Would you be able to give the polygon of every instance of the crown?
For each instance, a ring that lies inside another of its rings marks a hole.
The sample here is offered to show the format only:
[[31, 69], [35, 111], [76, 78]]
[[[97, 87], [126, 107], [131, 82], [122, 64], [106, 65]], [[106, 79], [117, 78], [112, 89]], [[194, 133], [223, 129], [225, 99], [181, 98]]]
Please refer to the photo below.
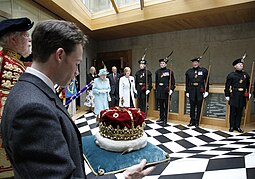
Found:
[[99, 132], [103, 137], [108, 138], [112, 140], [133, 140], [142, 137], [144, 133], [144, 125], [145, 127], [144, 120], [144, 113], [137, 109], [133, 108], [128, 108], [115, 107], [101, 111], [100, 119]]

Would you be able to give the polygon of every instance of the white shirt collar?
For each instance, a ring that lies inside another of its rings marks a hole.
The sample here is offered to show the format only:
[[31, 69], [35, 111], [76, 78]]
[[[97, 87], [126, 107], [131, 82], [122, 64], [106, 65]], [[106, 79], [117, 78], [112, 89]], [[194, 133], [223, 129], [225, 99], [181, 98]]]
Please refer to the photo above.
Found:
[[31, 67], [27, 67], [25, 72], [29, 73], [38, 77], [39, 78], [49, 86], [53, 91], [55, 94], [55, 90], [53, 82], [44, 74], [36, 69]]

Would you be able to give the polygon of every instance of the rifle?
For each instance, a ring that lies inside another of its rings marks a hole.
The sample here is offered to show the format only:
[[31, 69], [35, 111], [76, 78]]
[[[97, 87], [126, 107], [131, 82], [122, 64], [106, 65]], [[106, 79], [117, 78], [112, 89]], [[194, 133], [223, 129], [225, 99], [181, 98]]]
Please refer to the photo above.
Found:
[[[211, 65], [209, 65], [208, 69], [208, 73], [205, 84], [205, 93], [208, 85], [211, 68]], [[204, 107], [205, 99], [203, 99], [202, 102], [201, 110], [199, 120], [199, 125], [200, 123], [202, 118], [203, 112]]]
[[[209, 65], [208, 69], [208, 73], [205, 83], [205, 93], [207, 88], [207, 87], [209, 84], [208, 85], [211, 68], [211, 65]], [[202, 102], [200, 114], [199, 121], [199, 125], [201, 123], [202, 115], [203, 115], [203, 111], [204, 107], [205, 99], [203, 99]], [[199, 58], [199, 60], [203, 58], [204, 55], [207, 51], [209, 47], [208, 45], [207, 47]]]
[[242, 59], [243, 61], [246, 57], [247, 55], [245, 50], [243, 57], [242, 55]]
[[202, 59], [204, 54], [206, 53], [209, 47], [208, 45], [207, 47], [199, 58], [200, 59]]
[[[249, 98], [246, 102], [245, 111], [244, 122], [243, 126], [243, 130], [245, 130], [245, 127], [248, 114], [249, 111], [248, 111], [250, 103], [250, 102]], [[251, 71], [250, 78], [249, 91], [247, 92], [251, 93], [252, 83], [253, 78], [254, 66], [254, 62], [253, 60]], [[246, 52], [244, 57], [243, 55], [243, 60], [246, 56]]]
[[173, 53], [173, 51], [171, 51], [169, 55], [165, 58], [167, 60]]
[[[145, 89], [146, 87], [145, 92], [145, 103], [146, 101], [145, 114], [145, 115], [147, 119], [147, 115], [149, 108], [149, 99], [148, 95], [150, 94], [146, 95], [146, 92], [148, 88], [148, 67], [146, 64], [145, 77]], [[142, 60], [144, 60], [146, 54], [147, 48], [146, 48], [144, 53], [144, 57], [143, 55]]]
[[[170, 74], [169, 75], [170, 77], [168, 87], [169, 85], [169, 92], [170, 94], [171, 86], [172, 78], [171, 80], [172, 76], [172, 58], [170, 61], [170, 65], [169, 70], [170, 68]], [[168, 120], [168, 116], [170, 108], [171, 102], [171, 97], [169, 94], [168, 104], [167, 110], [166, 123]], [[167, 60], [173, 53], [173, 50], [165, 59]]]
[[145, 98], [146, 104], [145, 113], [146, 117], [149, 109], [149, 96], [148, 95], [150, 94], [146, 95], [146, 92], [148, 88], [148, 67], [146, 64], [145, 76], [145, 80], [146, 78], [145, 83], [146, 88], [145, 93]]
[[145, 48], [143, 56], [141, 59], [144, 60], [146, 55], [147, 48]]

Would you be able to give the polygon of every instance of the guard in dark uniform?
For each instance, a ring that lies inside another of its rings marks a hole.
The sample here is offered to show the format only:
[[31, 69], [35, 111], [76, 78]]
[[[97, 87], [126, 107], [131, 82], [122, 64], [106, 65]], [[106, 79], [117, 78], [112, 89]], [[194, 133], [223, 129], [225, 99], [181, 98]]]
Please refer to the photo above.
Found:
[[192, 68], [188, 69], [185, 74], [186, 80], [186, 95], [189, 99], [190, 105], [190, 122], [187, 126], [194, 126], [198, 127], [199, 126], [199, 122], [202, 104], [203, 98], [208, 97], [209, 86], [208, 84], [205, 90], [205, 85], [208, 74], [208, 70], [205, 68], [198, 66], [200, 65], [199, 60], [200, 62], [200, 58], [195, 58], [191, 60], [192, 62]]
[[[168, 110], [167, 112], [168, 106], [168, 101], [169, 97], [173, 92], [175, 88], [175, 80], [173, 71], [169, 71], [171, 70], [166, 68], [168, 60], [166, 59], [161, 59], [159, 60], [160, 64], [160, 69], [158, 69], [155, 73], [156, 94], [156, 98], [158, 102], [160, 109], [160, 119], [155, 122], [159, 123], [163, 123], [166, 124], [167, 122], [167, 116]], [[170, 77], [171, 75], [171, 86], [169, 89], [169, 85]]]
[[[137, 88], [138, 97], [137, 95], [138, 101], [138, 107], [139, 107], [141, 111], [145, 112], [146, 110], [147, 105], [146, 96], [148, 101], [148, 95], [150, 92], [152, 88], [152, 73], [148, 70], [146, 69], [146, 65], [147, 61], [144, 59], [138, 61], [140, 69], [140, 70], [136, 72], [135, 76], [136, 90]], [[146, 83], [146, 79], [148, 79], [147, 81]]]
[[248, 97], [249, 99], [251, 95], [249, 93], [250, 78], [249, 74], [244, 71], [243, 68], [243, 62], [244, 64], [243, 58], [239, 58], [232, 63], [235, 69], [235, 71], [228, 74], [225, 85], [225, 96], [227, 101], [229, 101], [230, 109], [230, 127], [229, 131], [232, 132], [236, 130], [241, 133], [243, 133], [243, 131], [240, 127], [241, 119], [243, 111], [243, 109], [246, 104], [246, 101]]

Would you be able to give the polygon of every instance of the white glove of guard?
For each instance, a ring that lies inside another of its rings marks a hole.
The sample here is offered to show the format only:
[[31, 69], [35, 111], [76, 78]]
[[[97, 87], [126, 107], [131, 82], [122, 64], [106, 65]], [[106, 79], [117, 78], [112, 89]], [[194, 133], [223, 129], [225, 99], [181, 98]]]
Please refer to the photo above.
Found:
[[150, 90], [146, 90], [146, 94], [147, 96], [150, 92]]
[[107, 93], [109, 91], [107, 90], [100, 90], [100, 93]]
[[249, 93], [249, 100], [251, 97], [251, 93]]
[[169, 92], [169, 94], [170, 96], [173, 92], [171, 89]]
[[228, 102], [230, 99], [230, 97], [225, 97], [225, 98]]
[[206, 98], [209, 94], [210, 93], [207, 92], [203, 93], [203, 97]]
[[108, 101], [111, 102], [111, 98], [109, 94], [108, 97]]
[[189, 98], [189, 93], [186, 93], [186, 97]]

